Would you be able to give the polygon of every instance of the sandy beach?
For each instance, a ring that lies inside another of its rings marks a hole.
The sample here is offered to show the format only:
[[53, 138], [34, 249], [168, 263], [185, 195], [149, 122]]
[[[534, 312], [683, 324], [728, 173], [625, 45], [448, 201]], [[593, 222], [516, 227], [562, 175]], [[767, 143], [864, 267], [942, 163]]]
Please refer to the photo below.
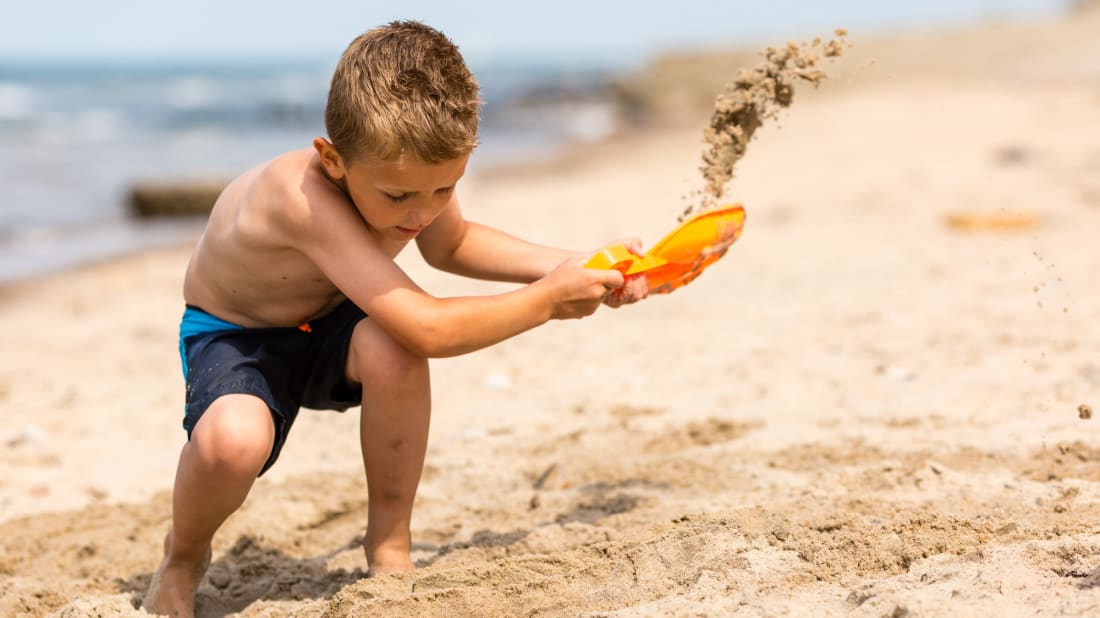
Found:
[[[749, 213], [744, 233], [725, 258], [685, 289], [580, 321], [554, 322], [482, 352], [433, 362], [433, 414], [430, 446], [413, 522], [417, 572], [367, 580], [361, 548], [367, 501], [357, 438], [358, 411], [302, 413], [279, 461], [215, 538], [213, 564], [199, 592], [199, 616], [506, 615], [573, 616], [943, 616], [1094, 615], [1100, 611], [1100, 417], [1100, 354], [1100, 9], [1054, 21], [863, 39], [853, 30], [853, 47], [818, 91], [800, 90], [792, 107], [758, 132], [729, 189]], [[131, 616], [159, 560], [182, 431], [183, 389], [176, 344], [188, 244], [82, 268], [0, 289], [0, 616]], [[562, 160], [468, 178], [461, 191], [465, 215], [536, 241], [588, 250], [630, 234], [652, 243], [673, 226], [688, 194], [700, 188], [701, 131], [708, 111], [695, 105], [685, 118], [581, 148]], [[447, 297], [509, 288], [434, 272], [410, 249], [398, 261], [428, 292]]]

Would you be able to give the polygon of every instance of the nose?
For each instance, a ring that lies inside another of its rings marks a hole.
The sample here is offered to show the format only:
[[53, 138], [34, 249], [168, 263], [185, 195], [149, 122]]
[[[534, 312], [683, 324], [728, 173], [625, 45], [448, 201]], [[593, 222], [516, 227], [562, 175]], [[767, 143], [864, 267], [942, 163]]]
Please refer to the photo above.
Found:
[[411, 212], [411, 218], [415, 228], [420, 228], [425, 227], [431, 223], [438, 215], [440, 211], [430, 207], [417, 208]]
[[412, 210], [412, 217], [417, 227], [424, 227], [430, 224], [441, 214], [448, 204], [448, 200], [444, 200], [434, 199]]

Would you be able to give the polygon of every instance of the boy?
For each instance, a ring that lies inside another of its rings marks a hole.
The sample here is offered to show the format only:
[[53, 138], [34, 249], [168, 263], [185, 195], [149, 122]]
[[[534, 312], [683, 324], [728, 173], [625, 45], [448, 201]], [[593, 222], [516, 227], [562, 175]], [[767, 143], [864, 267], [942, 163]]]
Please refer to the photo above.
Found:
[[[253, 483], [276, 459], [300, 406], [341, 410], [361, 404], [361, 444], [368, 485], [368, 523], [364, 547], [370, 575], [412, 570], [410, 528], [411, 510], [425, 454], [430, 412], [428, 358], [458, 355], [492, 345], [548, 321], [590, 315], [602, 302], [614, 307], [646, 297], [645, 280], [625, 281], [619, 272], [584, 269], [579, 254], [532, 244], [463, 218], [454, 191], [476, 142], [478, 87], [455, 46], [441, 33], [417, 22], [395, 22], [360, 36], [345, 51], [334, 73], [325, 115], [329, 139], [315, 138], [313, 148], [285, 154], [234, 179], [218, 199], [186, 272], [180, 344], [188, 390], [184, 425], [189, 438], [181, 453], [174, 486], [172, 528], [164, 542], [164, 557], [143, 601], [148, 611], [191, 616], [195, 592], [209, 562], [211, 541], [217, 529], [243, 502]], [[529, 284], [511, 292], [487, 297], [433, 298], [417, 287], [392, 260], [413, 239], [428, 264], [464, 276]]]

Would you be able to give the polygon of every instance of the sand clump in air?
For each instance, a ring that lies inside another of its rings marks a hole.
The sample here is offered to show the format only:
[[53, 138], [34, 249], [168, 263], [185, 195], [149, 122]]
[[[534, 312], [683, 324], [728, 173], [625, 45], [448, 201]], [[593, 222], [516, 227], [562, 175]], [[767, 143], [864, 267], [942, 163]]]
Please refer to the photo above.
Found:
[[705, 182], [700, 202], [690, 204], [681, 215], [681, 221], [696, 211], [714, 208], [723, 195], [726, 184], [733, 178], [734, 165], [746, 154], [747, 146], [755, 132], [763, 123], [791, 104], [796, 80], [808, 81], [816, 87], [827, 76], [819, 65], [823, 60], [839, 57], [849, 45], [845, 28], [834, 31], [835, 38], [825, 41], [818, 37], [811, 42], [802, 44], [791, 42], [782, 47], [768, 47], [762, 54], [765, 60], [752, 69], [743, 69], [736, 79], [727, 84], [717, 97], [709, 126], [704, 131], [704, 141], [708, 146], [702, 156], [704, 164], [701, 168]]

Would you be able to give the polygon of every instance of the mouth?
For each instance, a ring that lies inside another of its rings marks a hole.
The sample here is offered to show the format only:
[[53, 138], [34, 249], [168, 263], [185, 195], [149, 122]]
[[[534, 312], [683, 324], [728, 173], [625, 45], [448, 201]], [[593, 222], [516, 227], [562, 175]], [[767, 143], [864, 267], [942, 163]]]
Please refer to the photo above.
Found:
[[423, 228], [407, 228], [399, 226], [395, 226], [397, 230], [407, 235], [415, 235], [419, 233]]

